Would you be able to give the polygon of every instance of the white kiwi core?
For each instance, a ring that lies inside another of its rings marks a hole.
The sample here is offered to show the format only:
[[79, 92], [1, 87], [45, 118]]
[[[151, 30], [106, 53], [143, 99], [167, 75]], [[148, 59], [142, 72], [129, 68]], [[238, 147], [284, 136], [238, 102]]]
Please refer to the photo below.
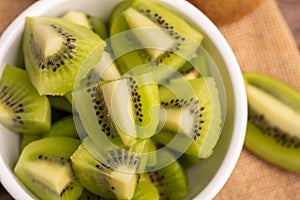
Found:
[[64, 39], [60, 34], [55, 31], [54, 31], [52, 27], [48, 25], [39, 24], [37, 23], [37, 24], [32, 26], [33, 30], [34, 37], [37, 45], [38, 43], [39, 45], [40, 51], [44, 58], [54, 55], [61, 49], [63, 45]]
[[119, 133], [124, 143], [130, 142], [133, 138], [130, 138], [136, 136], [135, 126], [134, 122], [133, 113], [132, 109], [133, 110], [131, 102], [129, 101], [130, 97], [130, 95], [127, 84], [127, 80], [125, 79], [120, 79], [122, 80], [113, 81], [108, 83], [101, 86], [101, 88], [103, 92], [105, 100], [114, 123], [116, 127], [120, 132]]
[[64, 188], [71, 182], [72, 178], [72, 172], [69, 165], [63, 165], [58, 163], [54, 163], [50, 161], [35, 161], [37, 162], [32, 162], [27, 166], [27, 170], [34, 178], [54, 192], [58, 195], [60, 195]]
[[[175, 41], [162, 29], [148, 18], [136, 10], [132, 8], [129, 8], [123, 12], [123, 15], [128, 24], [131, 29], [137, 29], [139, 30], [134, 30], [134, 34], [138, 39], [144, 46], [145, 47], [152, 58], [152, 62], [158, 58], [163, 55], [166, 51], [166, 50], [171, 49], [174, 45]], [[153, 31], [149, 30], [149, 28], [153, 29]]]
[[184, 109], [181, 109], [169, 108], [167, 109], [166, 110], [166, 119], [164, 125], [164, 126], [167, 130], [171, 130], [175, 132], [179, 132], [188, 134], [192, 132], [192, 130], [194, 122], [194, 116], [192, 115], [191, 114], [188, 108]]
[[91, 29], [91, 27], [88, 20], [87, 15], [84, 13], [73, 10], [69, 11], [63, 16], [63, 18], [68, 20], [72, 22], [86, 27]]
[[130, 199], [133, 197], [135, 190], [137, 179], [136, 175], [133, 173], [129, 173], [115, 170], [115, 171], [112, 172], [111, 177], [116, 177], [118, 178], [113, 178], [110, 180], [110, 184], [114, 187], [113, 190], [118, 199]]
[[6, 106], [3, 105], [2, 106], [0, 102], [0, 122], [4, 123], [2, 124], [7, 124], [8, 126], [13, 125], [13, 121], [12, 120], [13, 118], [12, 111], [9, 111]]

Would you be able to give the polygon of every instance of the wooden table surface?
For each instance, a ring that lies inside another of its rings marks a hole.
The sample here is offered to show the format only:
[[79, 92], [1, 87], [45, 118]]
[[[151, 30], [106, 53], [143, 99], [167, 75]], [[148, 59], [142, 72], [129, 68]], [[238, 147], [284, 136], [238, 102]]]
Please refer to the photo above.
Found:
[[[298, 46], [299, 51], [300, 49], [300, 4], [300, 0], [277, 0], [279, 6], [288, 24], [292, 31]], [[0, 185], [0, 200], [12, 200], [13, 198], [6, 192], [4, 188]]]
[[277, 1], [282, 12], [289, 26], [293, 32], [294, 36], [298, 46], [299, 51], [300, 49], [300, 0], [277, 0]]

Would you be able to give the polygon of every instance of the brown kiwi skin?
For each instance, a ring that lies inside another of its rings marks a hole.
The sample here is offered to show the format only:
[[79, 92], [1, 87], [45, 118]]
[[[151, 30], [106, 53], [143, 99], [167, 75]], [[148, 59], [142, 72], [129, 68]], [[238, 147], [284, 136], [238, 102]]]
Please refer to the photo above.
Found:
[[218, 26], [220, 26], [232, 23], [237, 21], [245, 16], [250, 13], [261, 4], [265, 0], [211, 0], [187, 0], [198, 8], [205, 14]]

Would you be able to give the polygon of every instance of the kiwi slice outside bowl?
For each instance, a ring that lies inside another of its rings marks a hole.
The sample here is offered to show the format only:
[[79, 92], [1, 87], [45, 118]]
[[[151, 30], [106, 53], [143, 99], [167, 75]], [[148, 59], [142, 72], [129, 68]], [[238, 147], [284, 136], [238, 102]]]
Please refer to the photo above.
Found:
[[269, 76], [259, 73], [253, 72], [249, 72], [244, 74], [246, 81], [246, 86], [248, 98], [249, 108], [248, 126], [245, 141], [245, 146], [254, 153], [265, 160], [276, 165], [289, 170], [300, 172], [300, 136], [299, 132], [300, 110], [300, 93], [286, 84]]

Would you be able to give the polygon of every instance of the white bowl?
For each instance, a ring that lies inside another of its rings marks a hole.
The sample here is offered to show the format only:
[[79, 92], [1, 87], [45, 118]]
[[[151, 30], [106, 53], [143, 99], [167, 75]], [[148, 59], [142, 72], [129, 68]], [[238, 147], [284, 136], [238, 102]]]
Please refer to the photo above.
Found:
[[[222, 77], [225, 90], [225, 93], [221, 95], [226, 107], [226, 116], [223, 130], [219, 141], [212, 156], [208, 159], [202, 162], [188, 171], [190, 191], [187, 199], [193, 198], [202, 200], [214, 198], [227, 181], [235, 166], [241, 151], [243, 145], [247, 120], [247, 102], [243, 79], [238, 63], [230, 47], [220, 32], [206, 16], [188, 2], [181, 0], [158, 0], [184, 16], [188, 21], [201, 30], [205, 37], [203, 45], [216, 64]], [[0, 71], [1, 73], [6, 63], [15, 65], [17, 61], [17, 55], [26, 16], [58, 16], [72, 9], [86, 12], [93, 15], [98, 16], [104, 20], [108, 20], [109, 15], [113, 7], [121, 0], [61, 0], [57, 1], [49, 0], [43, 0], [35, 3], [26, 10], [19, 16], [15, 20], [7, 29], [0, 38]], [[18, 146], [19, 144], [19, 135], [11, 132], [0, 124], [0, 179], [2, 184], [15, 199], [36, 199], [19, 181], [14, 174], [12, 170], [18, 158], [19, 154]]]

